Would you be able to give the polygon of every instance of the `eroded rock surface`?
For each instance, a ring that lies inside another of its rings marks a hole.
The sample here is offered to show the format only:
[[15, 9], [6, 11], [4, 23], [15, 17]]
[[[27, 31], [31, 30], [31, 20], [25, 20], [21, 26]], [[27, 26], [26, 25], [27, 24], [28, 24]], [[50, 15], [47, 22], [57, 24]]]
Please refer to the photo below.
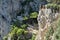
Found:
[[45, 35], [51, 25], [51, 23], [53, 23], [56, 18], [57, 20], [58, 16], [58, 12], [54, 13], [52, 11], [49, 7], [48, 9], [44, 8], [46, 9], [41, 9], [39, 12], [39, 14], [37, 19], [38, 21], [39, 31], [37, 35], [35, 40], [45, 40]]

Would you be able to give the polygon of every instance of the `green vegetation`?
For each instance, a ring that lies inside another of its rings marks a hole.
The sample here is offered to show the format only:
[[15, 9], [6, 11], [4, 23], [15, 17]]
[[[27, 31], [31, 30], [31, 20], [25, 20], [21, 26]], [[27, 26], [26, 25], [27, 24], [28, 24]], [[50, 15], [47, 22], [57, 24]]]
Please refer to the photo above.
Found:
[[49, 29], [47, 33], [46, 32], [46, 36], [45, 40], [51, 40], [53, 35], [53, 40], [60, 40], [60, 20], [59, 20], [56, 26], [55, 32], [52, 27], [49, 27]]
[[23, 29], [25, 29], [29, 26], [26, 24], [22, 24], [21, 27]]
[[48, 2], [53, 3], [60, 3], [60, 0], [47, 0]]
[[38, 14], [37, 12], [34, 12], [30, 14], [30, 18], [37, 18]]
[[28, 20], [28, 17], [26, 16], [23, 17], [24, 20]]
[[50, 8], [51, 7], [55, 9], [58, 8], [60, 8], [60, 6], [56, 4], [50, 3], [46, 5], [48, 6], [46, 7]]
[[60, 20], [59, 20], [56, 31], [54, 33], [54, 40], [60, 40]]
[[49, 27], [48, 30], [47, 34], [46, 32], [46, 36], [45, 40], [51, 40], [50, 36], [51, 37], [53, 35], [54, 31], [52, 27]]
[[36, 35], [33, 35], [31, 40], [35, 40]]
[[28, 38], [27, 34], [29, 34], [27, 30], [23, 29], [21, 29], [25, 27], [23, 26], [27, 26], [25, 25], [22, 26], [22, 28], [17, 28], [19, 27], [13, 26], [12, 27], [11, 31], [6, 37], [2, 38], [5, 40], [9, 40], [7, 39], [10, 35], [11, 39], [12, 40], [26, 40], [27, 39], [28, 40], [32, 38], [29, 37], [28, 39], [27, 36]]

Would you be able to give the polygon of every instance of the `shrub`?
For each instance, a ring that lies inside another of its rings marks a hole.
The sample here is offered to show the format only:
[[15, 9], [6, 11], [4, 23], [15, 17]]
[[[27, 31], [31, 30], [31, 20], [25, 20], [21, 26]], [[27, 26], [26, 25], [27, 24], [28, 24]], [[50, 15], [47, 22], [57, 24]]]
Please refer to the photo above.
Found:
[[30, 14], [30, 18], [37, 18], [38, 14], [37, 12], [34, 12]]
[[3, 36], [3, 40], [8, 40], [6, 35], [4, 38]]
[[29, 32], [23, 28], [26, 28], [27, 26], [28, 25], [24, 24], [23, 23], [22, 28], [20, 28], [16, 26], [13, 25], [11, 31], [8, 35], [3, 38], [3, 40], [7, 40], [8, 36], [10, 36], [12, 40], [20, 40], [21, 38], [21, 36], [22, 34], [25, 39], [25, 35]]
[[24, 31], [23, 29], [18, 29], [16, 33], [17, 35], [21, 35]]
[[60, 20], [59, 20], [56, 31], [54, 33], [54, 40], [60, 40]]
[[21, 27], [23, 29], [25, 29], [29, 26], [26, 24], [22, 24]]
[[35, 37], [37, 36], [33, 35], [31, 40], [35, 40]]
[[28, 18], [29, 17], [25, 16], [24, 15], [23, 20], [27, 20]]
[[51, 3], [47, 4], [46, 4], [49, 9], [51, 7], [55, 9], [57, 8], [60, 8], [59, 5]]

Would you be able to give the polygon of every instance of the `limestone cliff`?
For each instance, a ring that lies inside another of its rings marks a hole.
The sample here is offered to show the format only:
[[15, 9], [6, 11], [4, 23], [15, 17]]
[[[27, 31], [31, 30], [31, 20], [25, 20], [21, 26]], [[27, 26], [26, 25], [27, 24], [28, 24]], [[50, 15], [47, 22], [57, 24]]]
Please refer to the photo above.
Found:
[[[44, 8], [39, 11], [39, 14], [37, 20], [38, 20], [39, 31], [37, 35], [35, 40], [54, 40], [52, 39], [53, 33], [54, 32], [54, 26], [53, 25], [54, 23], [52, 23], [58, 19], [59, 13], [58, 12], [55, 13], [55, 12], [52, 12], [52, 10], [50, 8], [46, 8], [44, 9]], [[49, 39], [48, 38], [46, 39], [46, 35], [48, 35], [49, 34]], [[49, 32], [51, 32], [49, 33]], [[51, 33], [51, 35], [50, 34]], [[54, 9], [53, 10], [54, 10]], [[56, 23], [55, 23], [56, 24]], [[48, 34], [47, 34], [48, 33]]]

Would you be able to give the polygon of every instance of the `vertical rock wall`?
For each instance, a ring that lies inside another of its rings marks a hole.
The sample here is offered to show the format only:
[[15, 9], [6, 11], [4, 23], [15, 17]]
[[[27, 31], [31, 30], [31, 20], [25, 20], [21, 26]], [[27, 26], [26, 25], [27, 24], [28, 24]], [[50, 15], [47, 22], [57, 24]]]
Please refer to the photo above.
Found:
[[[30, 6], [31, 7], [33, 11], [38, 11], [39, 9], [38, 10], [39, 6], [40, 0], [32, 0], [34, 1], [31, 0], [29, 3], [28, 0], [0, 0], [0, 30], [1, 28], [0, 32], [2, 32], [0, 35], [1, 37], [0, 38], [7, 34], [9, 32], [10, 28], [9, 28], [12, 20], [16, 18], [18, 16], [17, 13], [18, 13], [23, 9], [25, 14], [23, 15], [28, 15], [30, 10]], [[19, 17], [18, 19], [20, 19]], [[25, 3], [24, 4], [24, 2], [25, 2]], [[4, 30], [4, 31], [3, 32], [3, 30]], [[2, 39], [1, 38], [1, 40], [2, 40]]]

